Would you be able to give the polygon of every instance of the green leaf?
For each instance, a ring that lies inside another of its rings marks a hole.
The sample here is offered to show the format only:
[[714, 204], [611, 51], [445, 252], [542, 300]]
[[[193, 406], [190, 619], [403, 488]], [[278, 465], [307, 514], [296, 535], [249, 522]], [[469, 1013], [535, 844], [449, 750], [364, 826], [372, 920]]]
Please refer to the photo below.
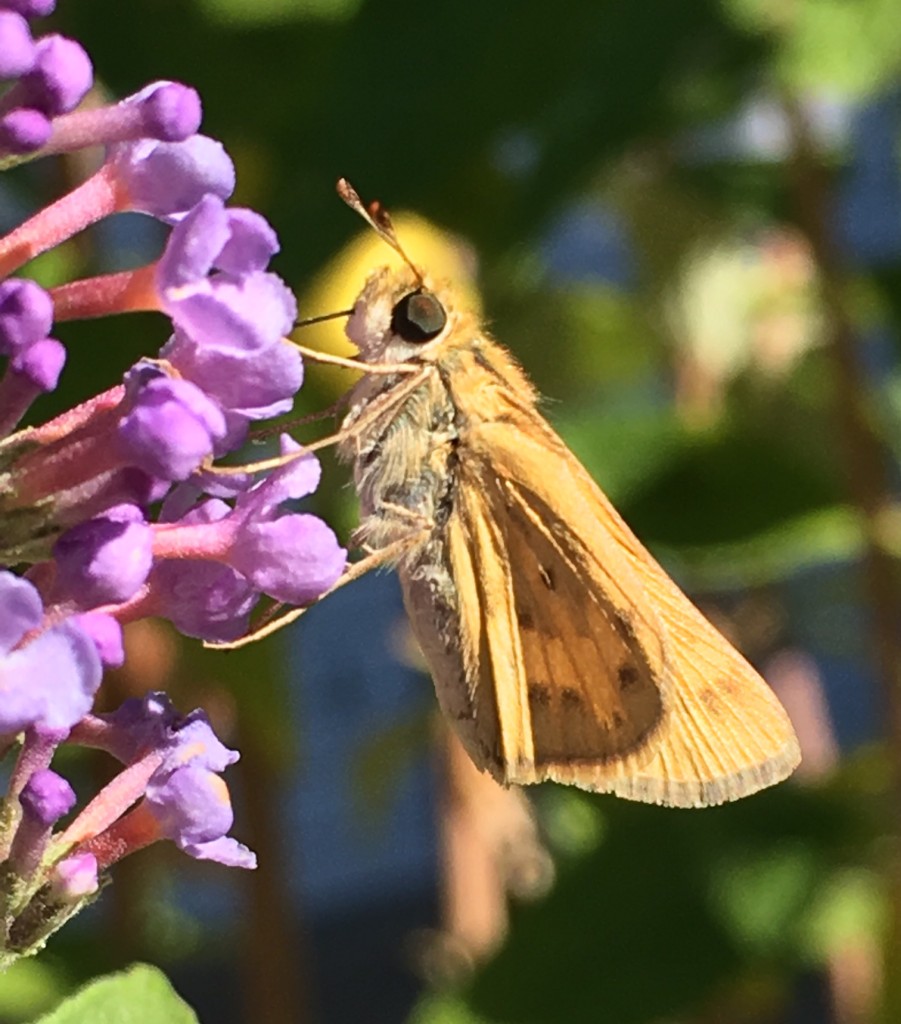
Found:
[[150, 965], [137, 964], [127, 970], [92, 981], [50, 1013], [40, 1018], [36, 1024], [197, 1024], [197, 1017], [191, 1009], [177, 994], [163, 973]]
[[3, 975], [0, 987], [0, 1020], [6, 1021], [31, 1019], [60, 1001], [69, 987], [66, 977], [46, 959], [31, 957], [17, 961]]

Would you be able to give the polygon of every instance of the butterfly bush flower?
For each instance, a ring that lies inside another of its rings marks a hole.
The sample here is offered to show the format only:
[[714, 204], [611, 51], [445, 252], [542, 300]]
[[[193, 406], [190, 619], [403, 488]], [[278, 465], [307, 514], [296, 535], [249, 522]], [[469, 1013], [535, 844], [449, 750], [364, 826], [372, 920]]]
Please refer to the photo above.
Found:
[[[100, 890], [113, 863], [157, 840], [168, 840], [190, 856], [246, 869], [255, 866], [254, 854], [231, 837], [232, 805], [222, 773], [239, 755], [219, 742], [201, 711], [180, 715], [162, 693], [127, 702], [108, 715], [91, 711], [105, 668], [123, 663], [122, 624], [147, 616], [165, 617], [186, 635], [221, 642], [245, 633], [260, 597], [296, 604], [310, 603], [337, 582], [347, 555], [325, 522], [291, 505], [317, 488], [320, 465], [287, 437], [281, 442], [285, 462], [268, 476], [220, 474], [212, 463], [242, 445], [254, 424], [290, 410], [304, 376], [300, 353], [284, 339], [297, 316], [294, 295], [267, 266], [279, 247], [274, 230], [258, 213], [226, 205], [235, 183], [233, 164], [220, 143], [199, 133], [201, 106], [195, 90], [175, 82], [155, 82], [119, 103], [81, 108], [94, 74], [87, 54], [76, 41], [40, 32], [39, 19], [51, 11], [55, 0], [0, 0], [0, 169], [90, 146], [104, 146], [105, 158], [95, 174], [0, 237], [0, 752], [10, 757], [9, 787], [0, 809], [0, 965], [33, 950]], [[158, 346], [100, 394], [42, 423], [39, 402], [82, 354], [62, 343], [64, 322], [134, 311], [157, 311], [164, 326]], [[168, 234], [160, 257], [142, 267], [67, 282], [47, 290], [28, 276], [28, 262], [105, 218], [128, 210], [163, 223]], [[103, 749], [121, 764], [118, 775], [79, 809], [71, 786], [52, 763], [64, 743]]]

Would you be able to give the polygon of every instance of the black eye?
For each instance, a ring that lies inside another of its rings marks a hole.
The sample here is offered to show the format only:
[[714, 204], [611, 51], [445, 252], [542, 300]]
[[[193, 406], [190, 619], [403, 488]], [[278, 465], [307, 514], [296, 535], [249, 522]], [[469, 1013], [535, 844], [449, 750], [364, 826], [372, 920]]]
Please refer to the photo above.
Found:
[[435, 295], [426, 291], [418, 290], [407, 295], [394, 306], [391, 323], [392, 332], [408, 342], [423, 342], [433, 339], [444, 329], [447, 321], [446, 311]]

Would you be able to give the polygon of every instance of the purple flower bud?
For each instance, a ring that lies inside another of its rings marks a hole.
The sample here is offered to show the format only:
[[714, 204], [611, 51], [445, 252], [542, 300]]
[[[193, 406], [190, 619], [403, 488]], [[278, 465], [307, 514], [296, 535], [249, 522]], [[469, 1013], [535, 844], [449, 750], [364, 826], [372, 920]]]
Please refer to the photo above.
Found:
[[0, 152], [19, 155], [33, 152], [43, 147], [48, 141], [52, 132], [52, 124], [49, 118], [39, 111], [26, 108], [18, 108], [0, 118]]
[[10, 369], [26, 379], [34, 388], [37, 393], [44, 393], [54, 390], [66, 361], [66, 350], [62, 343], [52, 338], [43, 338], [19, 353], [10, 361]]
[[0, 436], [4, 436], [13, 430], [39, 396], [55, 388], [66, 359], [66, 349], [55, 339], [45, 338], [18, 352], [9, 362], [6, 373], [0, 381]]
[[234, 166], [221, 143], [202, 135], [194, 135], [182, 142], [162, 142], [147, 138], [110, 147], [110, 159], [130, 197], [132, 208], [162, 219], [179, 220], [208, 192], [226, 199], [233, 192], [235, 180]]
[[59, 900], [69, 903], [73, 903], [97, 891], [99, 886], [97, 861], [92, 853], [77, 853], [63, 859], [55, 865], [50, 880], [52, 893]]
[[3, 0], [3, 7], [17, 12], [28, 18], [43, 17], [52, 13], [56, 5], [56, 0]]
[[12, 278], [0, 283], [0, 355], [13, 356], [47, 336], [53, 324], [53, 303], [49, 294], [35, 282], [25, 278]]
[[124, 664], [125, 656], [122, 628], [119, 622], [110, 615], [98, 612], [90, 612], [76, 616], [76, 623], [92, 638], [102, 662], [107, 667], [117, 668]]
[[32, 585], [10, 573], [0, 572], [0, 632], [5, 642], [0, 652], [0, 735], [10, 736], [34, 725], [49, 729], [63, 729], [71, 727], [89, 710], [102, 676], [102, 666], [93, 641], [72, 619], [63, 620], [24, 642], [36, 627], [34, 618], [42, 619], [41, 601]]
[[128, 376], [127, 386], [132, 398], [131, 410], [123, 416], [118, 426], [118, 437], [124, 457], [151, 475], [171, 480], [184, 480], [207, 458], [212, 455], [217, 440], [224, 436], [226, 427], [222, 411], [196, 385], [184, 380], [170, 378], [162, 374], [154, 377], [147, 366], [139, 364]]
[[20, 105], [37, 109], [51, 117], [74, 109], [90, 89], [93, 81], [93, 70], [90, 60], [82, 47], [76, 41], [57, 35], [49, 35], [37, 40], [35, 67], [21, 78], [17, 86], [16, 99], [21, 99]]
[[66, 780], [50, 769], [39, 769], [30, 775], [19, 795], [22, 814], [9, 851], [9, 863], [17, 875], [23, 878], [30, 878], [39, 866], [51, 836], [53, 825], [74, 806], [76, 797], [73, 789]]
[[0, 79], [10, 79], [17, 78], [31, 70], [36, 60], [36, 48], [27, 22], [21, 14], [10, 10], [0, 10]]
[[68, 781], [49, 768], [33, 773], [21, 792], [19, 800], [26, 815], [44, 826], [52, 825], [71, 810], [76, 800], [76, 795]]
[[202, 113], [200, 97], [196, 90], [180, 83], [170, 82], [158, 82], [125, 101], [129, 103], [139, 102], [142, 108], [146, 136], [168, 142], [180, 142], [186, 140], [198, 130], [201, 121]]
[[[200, 123], [201, 111], [199, 97], [195, 90], [183, 84], [163, 81], [153, 83], [134, 95], [116, 104], [79, 110], [54, 118], [51, 135], [45, 153], [67, 152], [93, 145], [110, 146], [110, 167], [128, 183], [136, 175], [133, 185], [147, 172], [140, 164], [156, 154], [157, 139], [169, 143], [181, 143], [191, 140], [187, 156], [191, 156], [194, 145], [192, 137]], [[171, 181], [160, 182], [163, 202], [168, 211], [172, 192]], [[226, 167], [219, 176], [227, 176], [228, 158], [220, 154], [215, 158]], [[143, 189], [135, 188], [134, 195], [140, 195], [153, 185], [153, 181], [143, 182]], [[186, 159], [186, 153], [168, 154], [169, 159]], [[193, 155], [195, 159], [202, 156], [207, 141]]]
[[62, 534], [54, 545], [53, 554], [57, 568], [57, 587], [66, 595], [76, 600], [80, 607], [89, 608], [125, 602], [134, 595], [146, 580], [152, 565], [152, 531], [136, 505], [120, 505], [106, 511], [104, 515], [79, 524]]

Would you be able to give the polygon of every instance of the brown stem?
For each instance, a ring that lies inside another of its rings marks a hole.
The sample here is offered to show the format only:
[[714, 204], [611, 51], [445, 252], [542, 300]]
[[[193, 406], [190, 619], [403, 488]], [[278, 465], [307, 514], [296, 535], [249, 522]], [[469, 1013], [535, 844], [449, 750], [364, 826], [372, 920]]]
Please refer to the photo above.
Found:
[[[867, 412], [868, 386], [861, 365], [859, 346], [847, 300], [846, 272], [830, 231], [833, 198], [826, 170], [816, 152], [803, 111], [793, 96], [783, 98], [793, 144], [790, 185], [798, 222], [806, 234], [817, 266], [822, 304], [827, 318], [827, 351], [833, 365], [834, 389], [834, 419], [843, 458], [849, 497], [859, 514], [864, 537], [862, 565], [864, 596], [870, 623], [876, 669], [883, 691], [891, 772], [890, 803], [895, 812], [894, 836], [901, 835], [901, 623], [901, 597], [894, 560], [881, 541], [892, 498], [888, 476], [888, 456], [881, 441], [872, 428]], [[882, 1012], [884, 1021], [901, 1021], [901, 858], [897, 854], [890, 868], [890, 931], [885, 951]]]

